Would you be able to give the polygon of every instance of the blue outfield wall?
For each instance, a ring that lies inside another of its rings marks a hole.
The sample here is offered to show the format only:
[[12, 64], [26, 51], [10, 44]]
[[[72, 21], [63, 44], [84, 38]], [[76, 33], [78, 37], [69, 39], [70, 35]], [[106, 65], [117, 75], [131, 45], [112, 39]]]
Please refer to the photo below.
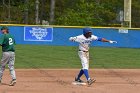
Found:
[[[77, 28], [63, 27], [53, 27], [52, 30], [54, 31], [50, 32], [46, 32], [49, 31], [47, 27], [47, 30], [43, 30], [35, 29], [38, 28], [39, 27], [35, 27], [29, 26], [29, 30], [31, 28], [36, 28], [33, 30], [31, 31], [32, 30], [27, 31], [27, 40], [25, 40], [25, 34], [26, 34], [24, 30], [26, 30], [24, 26], [9, 26], [10, 33], [14, 35], [17, 44], [28, 44], [45, 45], [53, 45], [70, 46], [76, 46], [79, 44], [77, 43], [68, 41], [69, 37], [74, 36], [76, 36], [82, 34], [82, 28], [78, 27]], [[95, 46], [112, 47], [119, 47], [136, 48], [140, 48], [140, 29], [137, 29], [121, 30], [113, 28], [92, 28], [93, 30], [93, 34], [100, 37], [103, 37], [110, 40], [114, 40], [118, 42], [117, 44], [113, 44], [100, 42], [98, 41], [92, 42], [91, 46]], [[42, 38], [39, 40], [34, 36], [36, 35], [38, 35], [38, 38]], [[35, 38], [32, 40], [30, 39]], [[36, 33], [33, 32], [35, 31]], [[29, 37], [28, 35], [29, 33]], [[44, 34], [44, 38], [43, 36]]]

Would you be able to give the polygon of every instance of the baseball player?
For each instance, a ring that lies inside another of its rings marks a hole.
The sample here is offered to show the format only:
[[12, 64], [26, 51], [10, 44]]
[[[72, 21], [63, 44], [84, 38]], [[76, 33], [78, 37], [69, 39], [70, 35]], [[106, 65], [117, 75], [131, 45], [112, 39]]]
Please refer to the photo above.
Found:
[[83, 34], [75, 37], [70, 37], [69, 40], [74, 42], [78, 42], [79, 43], [79, 47], [78, 54], [81, 61], [82, 67], [82, 68], [79, 73], [77, 77], [75, 77], [75, 81], [79, 83], [83, 83], [84, 82], [80, 79], [83, 74], [84, 74], [87, 80], [88, 85], [90, 85], [96, 81], [95, 79], [91, 79], [89, 75], [88, 68], [89, 70], [89, 46], [92, 41], [97, 41], [106, 42], [113, 43], [117, 43], [116, 41], [108, 40], [104, 38], [98, 37], [94, 35], [92, 35], [92, 29], [90, 28], [84, 28], [83, 30]]
[[5, 70], [5, 67], [8, 63], [8, 67], [12, 78], [12, 80], [9, 85], [10, 86], [14, 86], [16, 83], [16, 77], [14, 68], [15, 56], [15, 48], [14, 47], [15, 41], [11, 34], [9, 34], [9, 32], [8, 27], [5, 26], [1, 28], [2, 36], [0, 38], [0, 44], [2, 47], [2, 56], [0, 66], [0, 84], [2, 79], [2, 78], [4, 70]]

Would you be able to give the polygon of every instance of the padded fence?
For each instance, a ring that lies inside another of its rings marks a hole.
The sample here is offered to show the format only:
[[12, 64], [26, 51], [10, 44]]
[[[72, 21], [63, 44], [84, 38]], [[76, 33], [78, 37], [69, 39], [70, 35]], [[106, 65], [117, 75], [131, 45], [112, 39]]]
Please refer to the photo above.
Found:
[[[71, 42], [67, 39], [72, 36], [76, 36], [82, 34], [82, 28], [84, 27], [61, 27], [53, 26], [49, 27], [35, 26], [9, 26], [10, 33], [15, 37], [16, 43], [17, 44], [27, 44], [44, 45], [52, 45], [69, 46], [76, 46], [79, 44], [77, 43]], [[140, 29], [128, 29], [110, 28], [98, 28], [94, 27], [93, 30], [93, 34], [99, 36], [99, 37], [103, 37], [110, 40], [114, 40], [118, 42], [117, 44], [104, 43], [100, 42], [97, 41], [92, 43], [91, 46], [111, 47], [119, 47], [136, 48], [140, 48]]]

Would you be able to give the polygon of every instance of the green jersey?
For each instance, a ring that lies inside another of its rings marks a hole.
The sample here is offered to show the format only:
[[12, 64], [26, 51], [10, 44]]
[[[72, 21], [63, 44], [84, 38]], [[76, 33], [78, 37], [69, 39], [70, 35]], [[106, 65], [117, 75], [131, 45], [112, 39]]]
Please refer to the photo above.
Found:
[[15, 50], [14, 46], [15, 42], [14, 38], [8, 33], [7, 34], [3, 34], [0, 38], [0, 44], [2, 47], [2, 51], [5, 52], [11, 51], [14, 52]]

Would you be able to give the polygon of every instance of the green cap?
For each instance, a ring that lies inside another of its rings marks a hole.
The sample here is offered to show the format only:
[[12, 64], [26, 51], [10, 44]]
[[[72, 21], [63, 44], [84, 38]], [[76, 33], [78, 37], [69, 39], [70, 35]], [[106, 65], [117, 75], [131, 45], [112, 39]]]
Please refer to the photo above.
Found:
[[0, 29], [3, 30], [8, 30], [8, 27], [6, 26], [4, 26]]

